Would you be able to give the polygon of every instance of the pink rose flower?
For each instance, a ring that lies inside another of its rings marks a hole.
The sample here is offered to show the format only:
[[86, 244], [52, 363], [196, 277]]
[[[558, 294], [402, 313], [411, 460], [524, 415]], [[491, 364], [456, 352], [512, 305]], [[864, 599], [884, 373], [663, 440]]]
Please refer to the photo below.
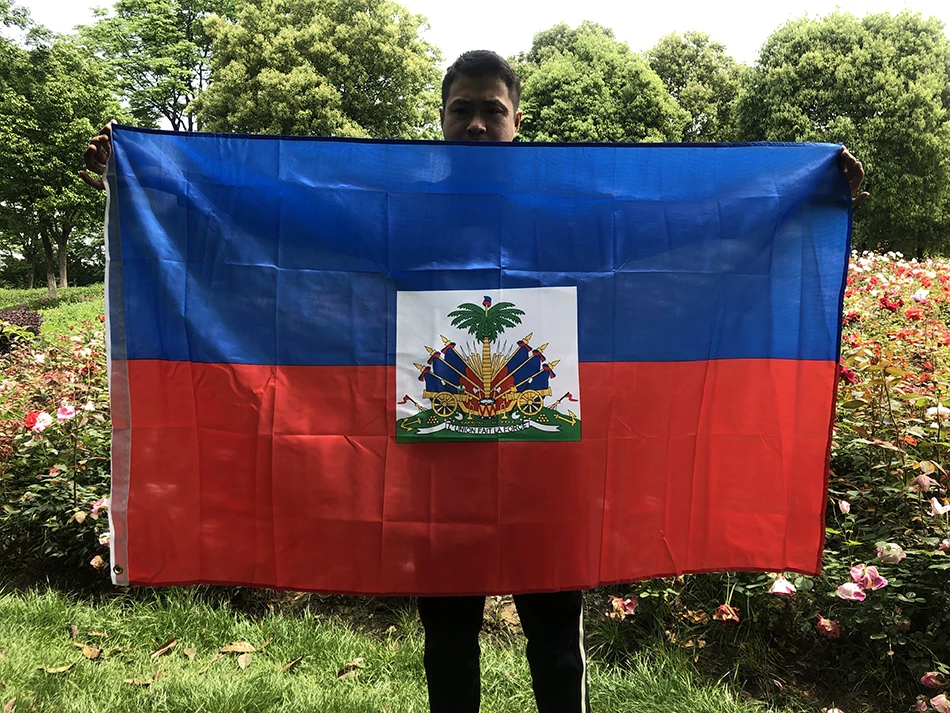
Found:
[[916, 477], [913, 482], [913, 485], [917, 486], [921, 491], [926, 492], [930, 490], [937, 482], [933, 479], [926, 475], [922, 474]]
[[[941, 516], [947, 514], [950, 510], [950, 504], [944, 506], [938, 498], [934, 497], [931, 501], [932, 511], [935, 516]], [[41, 413], [40, 416], [45, 415]], [[33, 429], [36, 430], [36, 427]]]
[[57, 418], [60, 422], [64, 422], [70, 420], [75, 417], [76, 411], [75, 407], [68, 405], [64, 403], [57, 411]]
[[96, 569], [101, 569], [107, 566], [106, 562], [101, 556], [97, 555], [92, 558], [90, 565]]
[[945, 686], [945, 682], [941, 680], [939, 672], [930, 671], [932, 672], [927, 672], [920, 678], [920, 683], [926, 687], [934, 689], [942, 688]]
[[627, 617], [634, 614], [638, 605], [638, 601], [637, 597], [633, 596], [628, 598], [612, 597], [609, 600], [610, 608], [607, 613], [608, 617], [617, 621], [621, 621]]
[[98, 514], [99, 510], [104, 508], [108, 509], [110, 506], [110, 498], [102, 498], [94, 503], [91, 510], [92, 514]]
[[837, 596], [842, 599], [852, 601], [865, 601], [866, 596], [861, 587], [853, 583], [846, 583], [841, 585], [837, 589]]
[[894, 543], [887, 543], [882, 547], [877, 547], [877, 556], [884, 564], [896, 564], [906, 557], [906, 555], [900, 546]]
[[850, 514], [851, 506], [849, 502], [845, 500], [839, 500], [838, 505], [840, 512], [844, 514]]
[[816, 628], [819, 634], [828, 638], [832, 638], [836, 639], [840, 637], [840, 629], [838, 623], [835, 621], [824, 618], [819, 614]]
[[944, 551], [950, 551], [950, 539], [943, 539], [939, 545], [939, 550]]
[[888, 586], [887, 580], [880, 575], [876, 567], [861, 564], [851, 567], [851, 575], [852, 581], [863, 589], [870, 589], [875, 590]]
[[783, 576], [778, 576], [773, 582], [768, 593], [783, 596], [788, 596], [796, 593], [796, 587]]
[[37, 433], [40, 433], [50, 426], [53, 422], [52, 416], [51, 416], [43, 410], [36, 415], [36, 420], [31, 430]]
[[945, 694], [940, 694], [930, 699], [930, 703], [938, 713], [950, 713], [950, 702]]

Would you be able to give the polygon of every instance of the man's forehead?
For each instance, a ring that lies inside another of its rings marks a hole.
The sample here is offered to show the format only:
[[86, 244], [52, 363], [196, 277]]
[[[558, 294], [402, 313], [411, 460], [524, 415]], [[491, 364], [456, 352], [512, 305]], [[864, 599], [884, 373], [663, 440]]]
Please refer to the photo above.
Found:
[[496, 76], [474, 77], [461, 76], [453, 82], [450, 89], [447, 102], [460, 101], [480, 102], [491, 101], [499, 101], [506, 104], [511, 104], [511, 99], [508, 88], [502, 79]]

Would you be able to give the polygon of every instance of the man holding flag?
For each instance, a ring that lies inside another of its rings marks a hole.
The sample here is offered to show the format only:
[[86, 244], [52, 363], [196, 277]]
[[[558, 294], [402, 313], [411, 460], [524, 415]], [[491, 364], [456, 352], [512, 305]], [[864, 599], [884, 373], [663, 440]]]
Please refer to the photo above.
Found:
[[[539, 713], [583, 713], [589, 710], [583, 628], [583, 598], [580, 590], [516, 594], [515, 601], [528, 642], [527, 651]], [[485, 596], [419, 597], [419, 612], [426, 633], [425, 664], [432, 713], [477, 713], [480, 697], [478, 636], [483, 618]], [[520, 80], [507, 61], [491, 51], [473, 51], [462, 54], [448, 70], [442, 84], [441, 126], [444, 138], [449, 141], [511, 142], [515, 139], [523, 116], [519, 110]], [[111, 152], [111, 125], [92, 140], [84, 155], [87, 171], [80, 171], [83, 180], [96, 188], [104, 189], [102, 178]], [[864, 174], [861, 164], [843, 148], [840, 161], [853, 193], [859, 190]], [[868, 195], [864, 192], [854, 197], [855, 206]]]

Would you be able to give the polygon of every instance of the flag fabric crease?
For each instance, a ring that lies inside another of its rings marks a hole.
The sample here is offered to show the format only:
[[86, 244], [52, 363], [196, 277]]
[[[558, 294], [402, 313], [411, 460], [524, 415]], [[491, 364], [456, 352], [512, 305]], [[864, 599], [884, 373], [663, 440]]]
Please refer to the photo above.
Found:
[[169, 133], [118, 126], [107, 178], [107, 303], [113, 424], [112, 577], [119, 584], [167, 585], [203, 582], [359, 594], [491, 594], [572, 589], [692, 572], [738, 570], [818, 572], [821, 557], [843, 294], [851, 224], [849, 192], [833, 145], [483, 145]]

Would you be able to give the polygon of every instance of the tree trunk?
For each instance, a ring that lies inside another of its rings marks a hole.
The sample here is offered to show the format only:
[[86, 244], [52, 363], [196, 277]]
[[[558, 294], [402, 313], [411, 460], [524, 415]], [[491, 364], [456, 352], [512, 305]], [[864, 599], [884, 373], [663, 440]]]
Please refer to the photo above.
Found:
[[64, 288], [68, 287], [67, 274], [67, 243], [71, 228], [63, 228], [57, 240], [59, 268], [59, 287]]
[[491, 397], [491, 382], [492, 374], [491, 361], [490, 342], [486, 337], [482, 341], [482, 357], [480, 373], [482, 384], [486, 397]]
[[53, 299], [57, 298], [56, 265], [54, 258], [52, 243], [44, 233], [41, 237], [45, 257], [47, 284], [50, 298]]

